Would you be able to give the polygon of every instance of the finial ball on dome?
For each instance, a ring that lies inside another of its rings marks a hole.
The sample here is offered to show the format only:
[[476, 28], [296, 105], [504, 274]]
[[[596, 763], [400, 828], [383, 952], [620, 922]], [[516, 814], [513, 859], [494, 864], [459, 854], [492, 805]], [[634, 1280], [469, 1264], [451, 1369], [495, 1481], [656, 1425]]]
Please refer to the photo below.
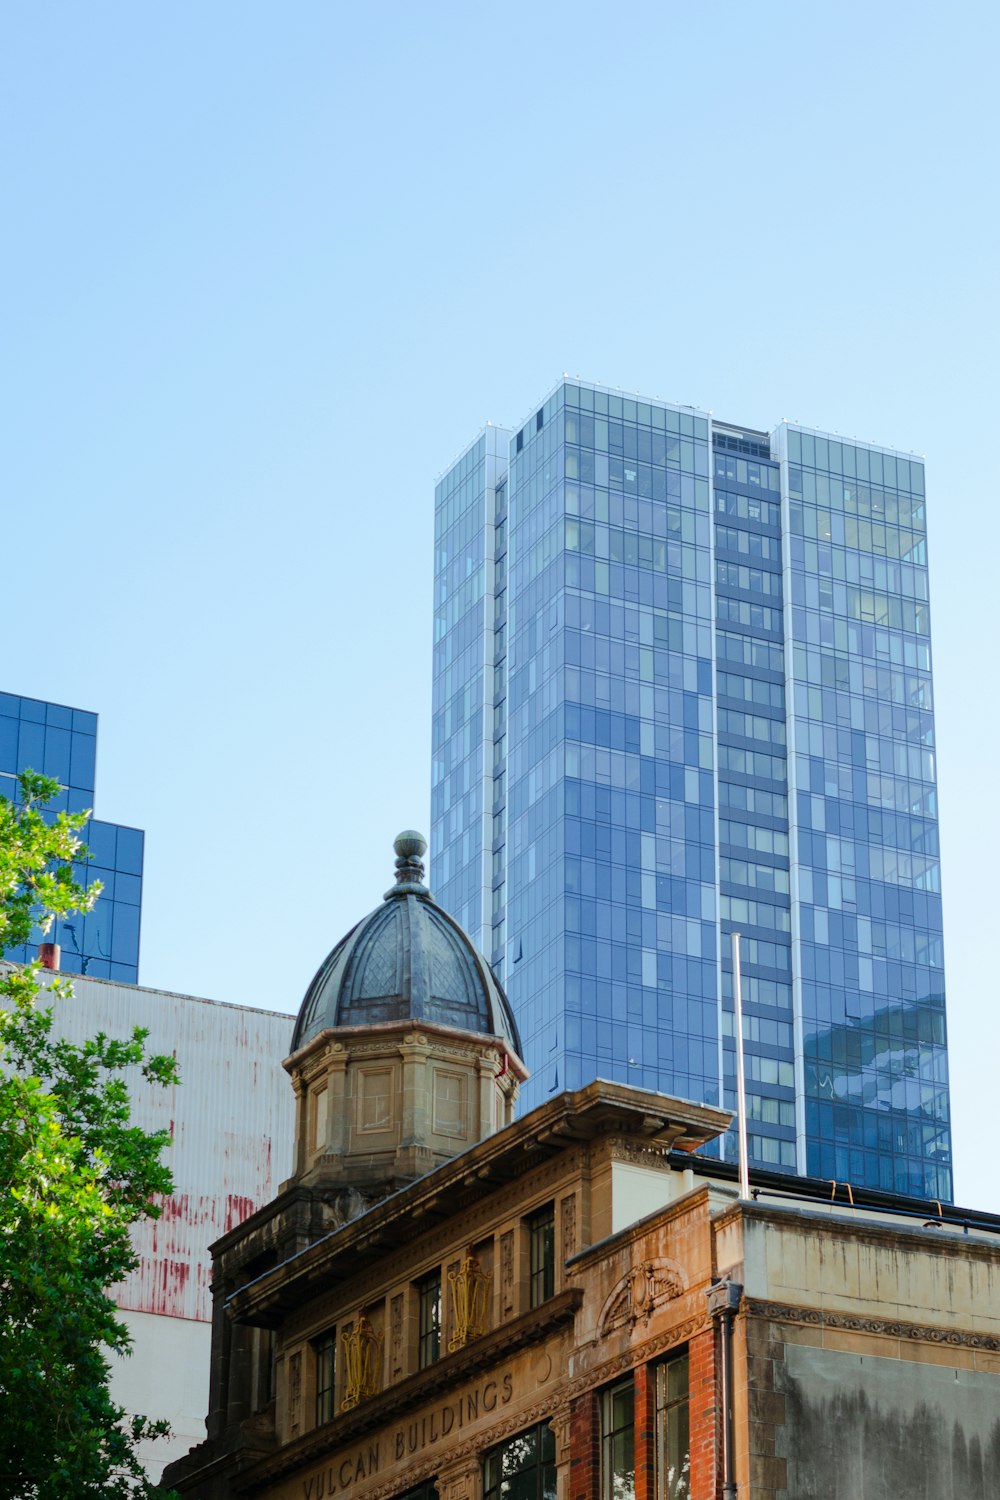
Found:
[[428, 848], [426, 839], [418, 832], [414, 830], [405, 830], [396, 837], [394, 844], [394, 851], [400, 858], [422, 858]]

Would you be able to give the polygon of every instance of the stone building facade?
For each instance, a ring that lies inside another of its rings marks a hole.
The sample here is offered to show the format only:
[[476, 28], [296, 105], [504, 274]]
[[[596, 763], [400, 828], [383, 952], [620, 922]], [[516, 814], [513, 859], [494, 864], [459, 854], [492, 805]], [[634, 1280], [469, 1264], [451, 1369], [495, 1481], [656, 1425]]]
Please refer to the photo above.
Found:
[[[979, 1214], [958, 1225], [932, 1206], [834, 1189], [778, 1177], [741, 1201], [719, 1163], [696, 1155], [728, 1126], [724, 1112], [603, 1081], [552, 1098], [519, 1121], [509, 1118], [522, 1069], [516, 1031], [500, 992], [465, 937], [442, 923], [415, 865], [420, 846], [403, 842], [400, 874], [384, 905], [337, 946], [306, 998], [288, 1063], [297, 1098], [296, 1170], [277, 1198], [213, 1246], [214, 1327], [208, 1437], [164, 1475], [183, 1496], [203, 1500], [699, 1500], [782, 1500], [953, 1496], [981, 1500], [1000, 1494], [1000, 1221]], [[365, 995], [372, 972], [396, 994]], [[411, 963], [413, 942], [431, 959]]]

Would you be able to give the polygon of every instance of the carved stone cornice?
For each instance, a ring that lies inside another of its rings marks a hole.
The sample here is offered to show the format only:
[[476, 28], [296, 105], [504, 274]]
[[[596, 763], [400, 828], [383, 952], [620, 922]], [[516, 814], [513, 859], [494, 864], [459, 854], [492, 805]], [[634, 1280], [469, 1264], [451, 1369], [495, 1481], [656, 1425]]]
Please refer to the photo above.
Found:
[[957, 1330], [899, 1320], [841, 1313], [791, 1304], [770, 1302], [757, 1299], [743, 1299], [748, 1316], [771, 1322], [784, 1322], [807, 1326], [864, 1333], [910, 1341], [995, 1352], [1000, 1352], [1000, 1337], [967, 1330]]
[[608, 1150], [612, 1160], [664, 1170], [673, 1170], [671, 1162], [671, 1148], [665, 1145], [645, 1144], [622, 1137], [613, 1136], [608, 1139]]

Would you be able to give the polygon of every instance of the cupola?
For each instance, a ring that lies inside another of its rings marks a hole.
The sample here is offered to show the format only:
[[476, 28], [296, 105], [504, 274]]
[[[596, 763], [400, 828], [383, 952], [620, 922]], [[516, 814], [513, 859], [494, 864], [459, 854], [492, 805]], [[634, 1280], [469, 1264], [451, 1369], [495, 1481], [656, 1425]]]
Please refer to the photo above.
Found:
[[526, 1077], [516, 1024], [500, 983], [467, 934], [434, 900], [424, 881], [423, 856], [428, 845], [420, 834], [408, 830], [395, 839], [396, 879], [381, 904], [342, 938], [321, 966], [306, 992], [294, 1029], [291, 1055], [286, 1062], [297, 1096], [295, 1181], [354, 1187], [368, 1202], [417, 1178], [510, 1122], [520, 1082]]

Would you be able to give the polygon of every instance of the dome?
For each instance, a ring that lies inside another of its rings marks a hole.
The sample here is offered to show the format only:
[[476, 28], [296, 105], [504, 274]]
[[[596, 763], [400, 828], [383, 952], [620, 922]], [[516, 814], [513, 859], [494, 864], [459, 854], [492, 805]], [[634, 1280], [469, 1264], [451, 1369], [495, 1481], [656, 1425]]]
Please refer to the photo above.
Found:
[[514, 1053], [520, 1056], [521, 1046], [516, 1024], [505, 995], [489, 965], [460, 926], [433, 899], [423, 880], [422, 856], [428, 845], [421, 835], [410, 830], [395, 839], [396, 881], [379, 907], [350, 930], [333, 949], [308, 987], [293, 1032], [292, 1053], [297, 1052], [326, 1029], [412, 1020], [505, 1039]]

